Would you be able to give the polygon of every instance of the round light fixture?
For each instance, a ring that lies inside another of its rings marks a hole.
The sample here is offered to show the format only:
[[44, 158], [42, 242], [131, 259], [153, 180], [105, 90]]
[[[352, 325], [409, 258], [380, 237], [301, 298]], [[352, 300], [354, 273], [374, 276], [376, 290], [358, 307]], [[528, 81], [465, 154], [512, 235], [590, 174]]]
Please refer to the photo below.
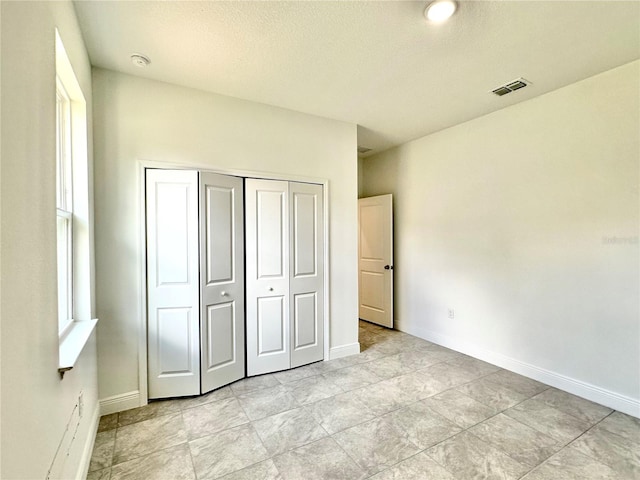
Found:
[[150, 59], [144, 55], [135, 53], [131, 55], [131, 61], [134, 65], [138, 67], [143, 68], [147, 66], [151, 63]]
[[452, 0], [438, 0], [431, 3], [425, 8], [424, 14], [427, 20], [431, 22], [438, 23], [442, 22], [446, 20], [452, 16], [456, 9], [456, 3]]

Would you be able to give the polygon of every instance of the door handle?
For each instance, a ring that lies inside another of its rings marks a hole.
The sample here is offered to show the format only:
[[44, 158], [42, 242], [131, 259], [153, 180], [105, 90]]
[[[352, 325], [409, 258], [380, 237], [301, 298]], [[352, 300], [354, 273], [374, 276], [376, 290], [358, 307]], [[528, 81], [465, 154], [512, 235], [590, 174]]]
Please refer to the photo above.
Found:
[[228, 293], [226, 291], [222, 291], [221, 294], [221, 296], [228, 296]]
[[274, 290], [273, 287], [268, 287], [267, 290], [271, 292]]
[[393, 266], [391, 265], [385, 265], [384, 268], [386, 270], [393, 270]]

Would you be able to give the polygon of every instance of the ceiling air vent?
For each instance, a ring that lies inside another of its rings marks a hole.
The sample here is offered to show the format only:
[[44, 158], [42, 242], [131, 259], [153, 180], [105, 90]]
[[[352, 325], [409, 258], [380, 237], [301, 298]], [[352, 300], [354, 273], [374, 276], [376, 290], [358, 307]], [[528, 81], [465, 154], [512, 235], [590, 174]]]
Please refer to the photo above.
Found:
[[502, 96], [525, 87], [531, 83], [526, 80], [522, 78], [512, 81], [491, 91], [498, 96]]
[[363, 147], [364, 146], [359, 146], [358, 145], [357, 150], [359, 154], [364, 154], [372, 150], [371, 148]]

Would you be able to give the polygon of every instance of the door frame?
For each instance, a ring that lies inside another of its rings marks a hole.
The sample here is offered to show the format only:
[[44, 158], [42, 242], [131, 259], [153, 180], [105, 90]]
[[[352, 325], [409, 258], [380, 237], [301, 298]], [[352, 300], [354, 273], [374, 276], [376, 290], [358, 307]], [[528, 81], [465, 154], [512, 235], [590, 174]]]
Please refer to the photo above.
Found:
[[312, 177], [245, 170], [220, 168], [206, 164], [194, 163], [186, 164], [138, 159], [137, 163], [138, 185], [138, 201], [139, 251], [138, 280], [139, 288], [141, 293], [138, 311], [138, 392], [139, 406], [148, 405], [148, 384], [147, 333], [147, 295], [146, 228], [146, 169], [197, 170], [223, 175], [270, 180], [278, 180], [317, 184], [323, 186], [323, 206], [324, 210], [323, 233], [324, 265], [324, 309], [323, 314], [324, 360], [329, 360], [330, 344], [330, 283], [329, 206], [329, 180], [325, 178]]

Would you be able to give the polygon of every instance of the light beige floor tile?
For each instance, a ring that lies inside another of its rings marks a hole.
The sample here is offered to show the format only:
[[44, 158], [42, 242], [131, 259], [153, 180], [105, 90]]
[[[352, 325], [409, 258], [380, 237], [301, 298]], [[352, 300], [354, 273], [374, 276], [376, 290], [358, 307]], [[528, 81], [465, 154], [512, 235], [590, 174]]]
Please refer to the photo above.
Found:
[[446, 418], [456, 424], [465, 429], [477, 424], [498, 413], [498, 409], [489, 407], [454, 389], [451, 389], [424, 400], [425, 403]]
[[285, 387], [297, 402], [301, 405], [306, 405], [344, 392], [334, 381], [324, 376], [314, 376], [297, 381], [285, 384]]
[[256, 390], [275, 386], [280, 384], [280, 383], [273, 374], [266, 374], [252, 377], [248, 377], [237, 381], [231, 384], [230, 387], [234, 394], [239, 395], [245, 394]]
[[355, 394], [350, 392], [338, 395], [316, 402], [305, 407], [313, 416], [318, 423], [330, 434], [332, 434], [350, 427], [373, 419], [375, 416], [358, 398]]
[[448, 363], [463, 367], [466, 371], [472, 373], [478, 378], [494, 373], [498, 372], [502, 370], [500, 367], [494, 365], [469, 356], [463, 356], [452, 360]]
[[311, 414], [305, 408], [297, 408], [256, 421], [253, 424], [261, 439], [270, 455], [274, 455], [315, 441], [327, 436], [326, 431], [319, 425]]
[[209, 435], [224, 430], [244, 424], [250, 421], [239, 402], [235, 397], [232, 397], [212, 402], [182, 411], [183, 420], [190, 440]]
[[371, 477], [370, 480], [456, 480], [454, 476], [449, 472], [430, 458], [426, 453], [422, 452], [401, 462], [390, 468]]
[[153, 401], [145, 406], [132, 409], [121, 412], [118, 415], [118, 426], [120, 427], [143, 421], [160, 416], [176, 413], [180, 411], [180, 400], [166, 400], [164, 401]]
[[114, 449], [116, 434], [116, 430], [111, 429], [97, 434], [94, 444], [94, 448], [90, 462], [89, 471], [91, 472], [111, 467], [113, 460]]
[[283, 480], [283, 479], [272, 460], [266, 460], [221, 477], [221, 480]]
[[111, 476], [111, 480], [146, 480], [150, 479], [159, 480], [195, 480], [196, 476], [187, 444], [182, 444], [177, 446], [156, 452], [149, 455], [119, 464], [112, 468]]
[[393, 382], [387, 380], [355, 390], [351, 392], [376, 416], [380, 416], [403, 407], [410, 403], [407, 399], [403, 391]]
[[206, 394], [198, 396], [180, 399], [179, 404], [180, 408], [183, 410], [199, 406], [216, 401], [225, 399], [233, 396], [233, 391], [227, 386], [212, 391]]
[[292, 369], [274, 373], [274, 377], [282, 384], [288, 383], [306, 378], [320, 374], [319, 373], [315, 363], [303, 366]]
[[105, 469], [94, 471], [87, 474], [86, 480], [110, 480], [111, 470], [111, 468], [105, 468]]
[[448, 387], [437, 380], [424, 375], [420, 372], [413, 372], [388, 379], [378, 385], [384, 386], [389, 385], [395, 386], [402, 392], [404, 403], [412, 403], [416, 401], [430, 397], [447, 389]]
[[624, 480], [617, 473], [607, 466], [587, 456], [575, 451], [564, 449], [536, 468], [522, 478], [522, 480], [584, 480], [588, 479], [607, 480]]
[[395, 354], [366, 363], [364, 367], [378, 377], [382, 379], [387, 379], [410, 372], [413, 370], [411, 366], [403, 362], [399, 354]]
[[111, 414], [102, 416], [99, 421], [98, 432], [101, 432], [109, 430], [114, 429], [118, 426], [118, 413]]
[[336, 441], [358, 465], [370, 475], [385, 469], [419, 452], [419, 448], [409, 440], [408, 434], [396, 426], [391, 420], [384, 418], [377, 418], [363, 424], [341, 431], [333, 436]]
[[475, 373], [466, 371], [463, 367], [447, 362], [441, 362], [419, 370], [419, 373], [429, 378], [436, 380], [448, 388], [459, 386], [470, 382], [478, 378]]
[[528, 471], [529, 467], [525, 466], [498, 450], [488, 445], [476, 437], [466, 432], [463, 432], [425, 451], [431, 458], [451, 472], [459, 479], [476, 480], [514, 480], [518, 479]]
[[486, 377], [486, 380], [496, 383], [528, 397], [531, 397], [545, 391], [550, 388], [548, 386], [534, 380], [507, 370], [501, 370]]
[[250, 423], [189, 442], [189, 446], [198, 480], [213, 479], [226, 475], [267, 459], [269, 455], [256, 432]]
[[535, 467], [558, 451], [563, 445], [556, 440], [503, 414], [499, 414], [471, 428], [469, 432], [521, 463], [530, 467]]
[[604, 429], [597, 425], [571, 444], [569, 448], [571, 450], [577, 451], [611, 467], [622, 478], [636, 479], [640, 478], [640, 444]]
[[507, 415], [565, 444], [573, 440], [582, 434], [589, 428], [590, 424], [574, 417], [550, 406], [539, 400], [532, 398], [504, 412]]
[[173, 446], [187, 442], [187, 435], [181, 413], [152, 418], [116, 429], [116, 437], [113, 462], [114, 465], [143, 456]]
[[592, 425], [600, 421], [612, 412], [612, 409], [603, 406], [563, 391], [554, 388], [550, 388], [534, 397], [534, 398], [565, 413], [573, 416]]
[[640, 445], [640, 419], [616, 411], [603, 420], [598, 426], [602, 428], [618, 435], [639, 445]]
[[365, 473], [344, 451], [332, 438], [328, 437], [295, 449], [274, 457], [273, 461], [284, 480], [315, 480], [334, 479], [357, 480], [365, 477]]
[[344, 391], [349, 391], [381, 381], [382, 379], [373, 373], [362, 365], [356, 365], [324, 374], [324, 377], [334, 383]]
[[414, 350], [398, 353], [400, 362], [415, 370], [423, 369], [441, 362], [442, 361], [432, 353], [425, 349]]
[[490, 407], [500, 410], [504, 410], [513, 406], [525, 400], [527, 396], [500, 385], [494, 383], [489, 381], [485, 378], [481, 378], [472, 382], [456, 387], [456, 390]]
[[415, 445], [421, 449], [426, 449], [460, 432], [461, 428], [440, 415], [423, 402], [418, 402], [390, 413], [381, 417], [392, 422], [394, 426], [406, 433], [408, 439]]
[[256, 420], [279, 413], [301, 406], [283, 384], [278, 386], [257, 390], [237, 397], [240, 404], [248, 416], [252, 420]]

